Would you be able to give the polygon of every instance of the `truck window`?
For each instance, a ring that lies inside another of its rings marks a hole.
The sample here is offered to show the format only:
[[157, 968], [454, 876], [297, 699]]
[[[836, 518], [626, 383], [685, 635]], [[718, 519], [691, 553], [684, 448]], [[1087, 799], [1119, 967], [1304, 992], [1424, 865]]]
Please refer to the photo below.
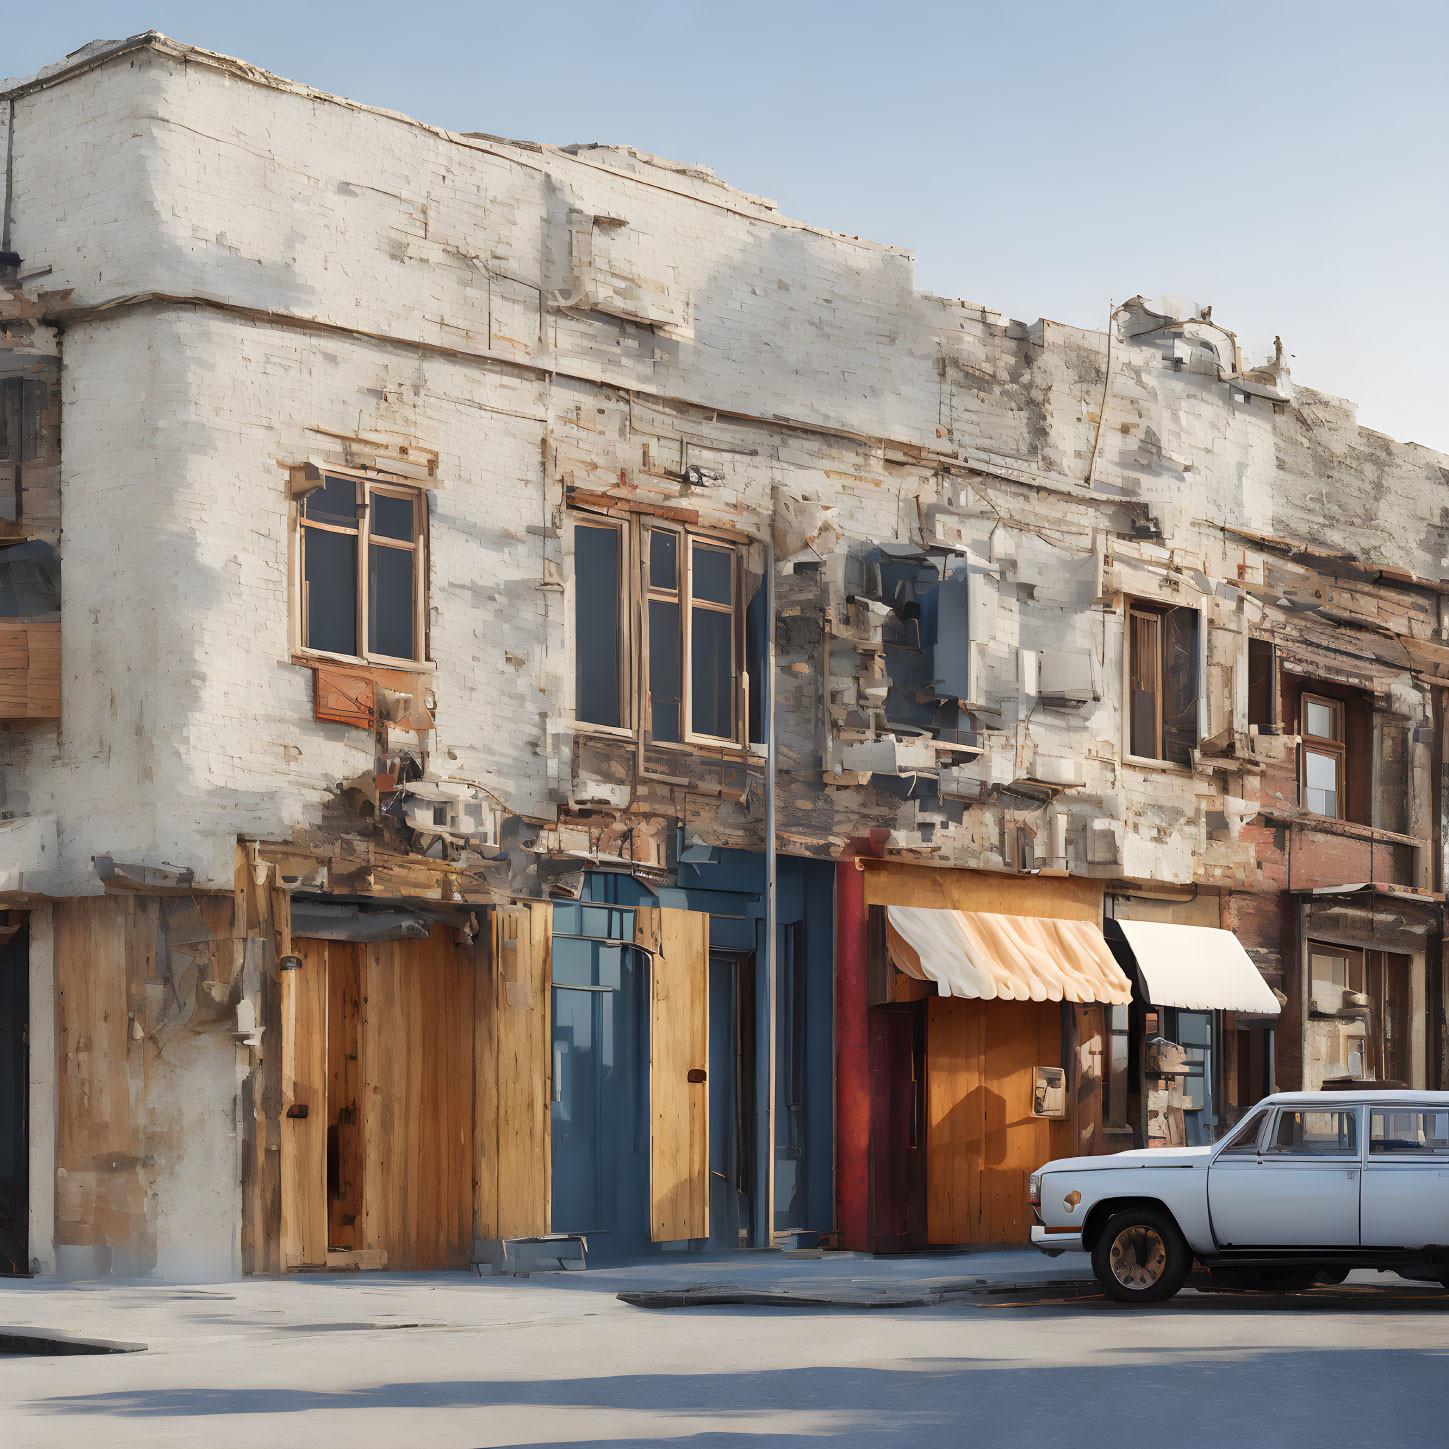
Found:
[[1374, 1156], [1398, 1154], [1423, 1155], [1449, 1155], [1449, 1112], [1375, 1110], [1371, 1111], [1370, 1154]]
[[1265, 1151], [1275, 1155], [1357, 1155], [1356, 1112], [1352, 1110], [1294, 1110], [1285, 1108], [1280, 1110], [1275, 1132]]
[[1241, 1155], [1254, 1155], [1257, 1151], [1258, 1138], [1267, 1115], [1267, 1111], [1257, 1111], [1245, 1120], [1222, 1148], [1220, 1155], [1236, 1154]]

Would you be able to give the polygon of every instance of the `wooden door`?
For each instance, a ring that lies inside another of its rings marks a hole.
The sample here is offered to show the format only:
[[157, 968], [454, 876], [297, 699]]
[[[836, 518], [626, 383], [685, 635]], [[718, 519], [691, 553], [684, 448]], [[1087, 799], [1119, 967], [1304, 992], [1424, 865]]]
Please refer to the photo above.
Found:
[[1035, 1067], [1063, 1065], [1063, 1015], [1060, 1003], [989, 1002], [937, 997], [928, 1002], [926, 1057], [927, 1237], [932, 1244], [1028, 1243], [1031, 1220], [1026, 1188], [1030, 1173], [1047, 1160], [1076, 1150], [1075, 1106], [1070, 1097], [1066, 1119], [1043, 1118], [1033, 1114]]
[[472, 949], [457, 945], [453, 930], [435, 925], [429, 938], [362, 945], [361, 1063], [364, 1154], [360, 1247], [384, 1252], [389, 1270], [464, 1267], [471, 1261], [473, 1240], [474, 976]]
[[650, 1238], [657, 1242], [709, 1237], [709, 1149], [707, 1067], [709, 1055], [709, 916], [702, 913], [665, 908], [635, 913], [640, 943], [652, 948], [650, 1004]]

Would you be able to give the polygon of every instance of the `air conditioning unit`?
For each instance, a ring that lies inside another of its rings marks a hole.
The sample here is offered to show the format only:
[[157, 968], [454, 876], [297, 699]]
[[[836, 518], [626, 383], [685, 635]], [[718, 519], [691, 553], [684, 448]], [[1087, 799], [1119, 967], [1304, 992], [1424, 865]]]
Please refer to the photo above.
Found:
[[1096, 656], [1087, 650], [1073, 651], [1044, 648], [1037, 658], [1037, 692], [1040, 705], [1054, 708], [1079, 709], [1101, 699], [1101, 686]]

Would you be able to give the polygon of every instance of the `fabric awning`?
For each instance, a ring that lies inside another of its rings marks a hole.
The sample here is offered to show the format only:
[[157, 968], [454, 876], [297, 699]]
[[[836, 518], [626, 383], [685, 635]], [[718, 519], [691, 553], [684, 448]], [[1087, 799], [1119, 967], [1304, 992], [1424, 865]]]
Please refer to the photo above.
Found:
[[1263, 1016], [1278, 1016], [1280, 1008], [1277, 998], [1232, 931], [1217, 928], [1120, 919], [1114, 921], [1136, 958], [1150, 1002], [1156, 1005], [1199, 1010], [1226, 1010]]
[[1112, 955], [1100, 930], [1090, 921], [1020, 916], [891, 905], [887, 907], [888, 949], [897, 967], [910, 976], [935, 983], [940, 995], [973, 999], [1128, 1004], [1132, 985]]

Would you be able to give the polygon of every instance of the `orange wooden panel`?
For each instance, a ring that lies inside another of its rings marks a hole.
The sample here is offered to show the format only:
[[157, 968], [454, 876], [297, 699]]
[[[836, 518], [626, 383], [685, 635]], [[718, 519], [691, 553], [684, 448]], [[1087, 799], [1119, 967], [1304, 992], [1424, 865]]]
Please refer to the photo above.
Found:
[[866, 905], [892, 905], [1101, 922], [1103, 889], [1100, 882], [1078, 877], [1048, 877], [970, 870], [938, 870], [885, 861], [866, 861], [864, 891]]
[[376, 686], [371, 675], [318, 666], [314, 672], [314, 714], [317, 719], [371, 728], [376, 719]]

